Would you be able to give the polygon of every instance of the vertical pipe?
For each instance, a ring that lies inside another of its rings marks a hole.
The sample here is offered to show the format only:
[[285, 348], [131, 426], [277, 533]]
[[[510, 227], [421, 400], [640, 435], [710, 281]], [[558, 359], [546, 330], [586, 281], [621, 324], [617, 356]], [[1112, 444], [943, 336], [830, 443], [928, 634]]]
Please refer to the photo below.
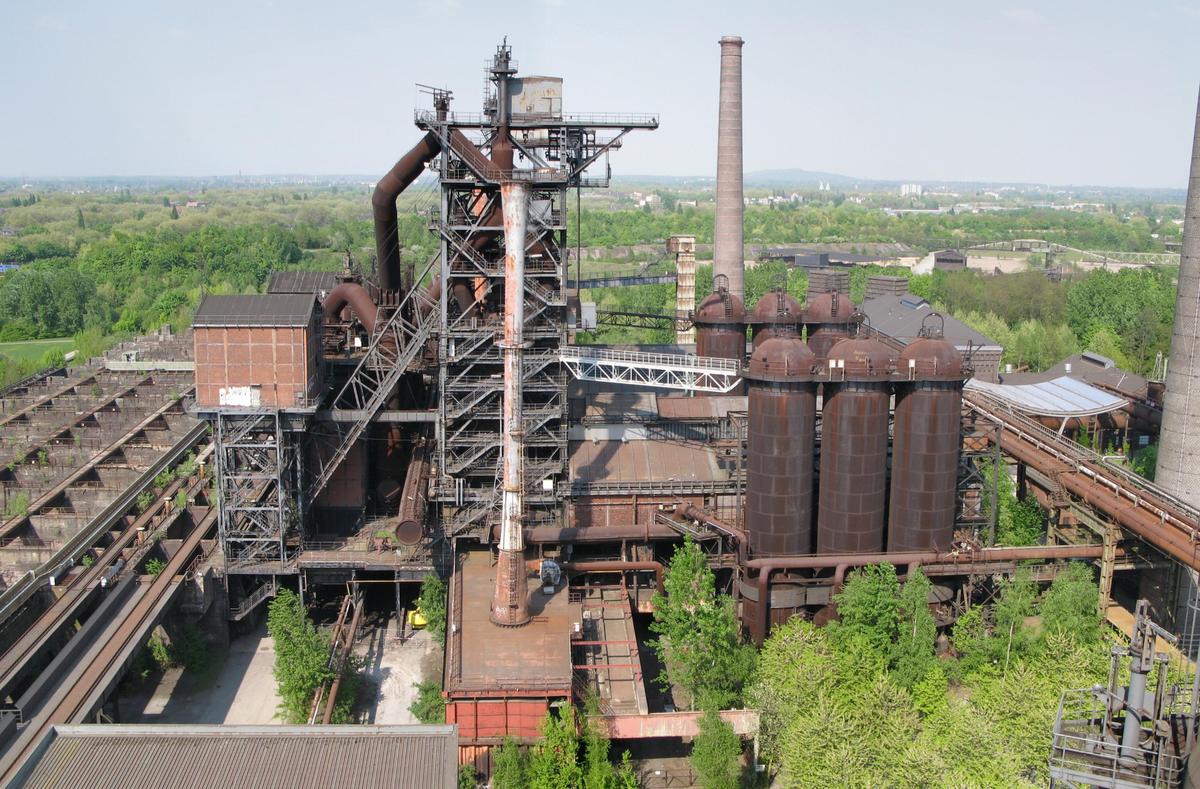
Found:
[[1200, 101], [1198, 101], [1193, 143], [1188, 193], [1185, 205], [1185, 217], [1175, 316], [1166, 381], [1166, 390], [1155, 482], [1194, 506], [1200, 506], [1200, 444], [1193, 438], [1200, 430]]
[[491, 622], [503, 626], [518, 626], [529, 622], [527, 574], [524, 563], [523, 520], [523, 434], [521, 403], [522, 354], [524, 314], [524, 278], [528, 191], [525, 184], [510, 181], [502, 184], [501, 190], [505, 240], [505, 264], [503, 338], [501, 345], [504, 361], [502, 428], [503, 435], [502, 458], [502, 515], [496, 581], [491, 616]]
[[743, 192], [742, 131], [742, 72], [741, 51], [744, 41], [738, 36], [724, 36], [719, 42], [721, 48], [715, 226], [714, 231], [714, 275], [726, 275], [729, 291], [741, 301], [744, 296]]

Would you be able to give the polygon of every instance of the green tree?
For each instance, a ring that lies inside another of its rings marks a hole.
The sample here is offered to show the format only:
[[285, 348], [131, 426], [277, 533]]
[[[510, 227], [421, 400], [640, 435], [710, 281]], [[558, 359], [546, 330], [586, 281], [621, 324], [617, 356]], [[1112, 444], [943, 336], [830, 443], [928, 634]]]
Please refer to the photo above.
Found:
[[298, 595], [285, 588], [271, 601], [268, 611], [268, 631], [275, 644], [275, 663], [273, 671], [281, 701], [281, 714], [290, 723], [306, 722], [315, 692], [321, 684], [333, 678], [333, 673], [328, 667], [328, 642], [311, 622]]
[[699, 720], [699, 733], [693, 742], [690, 759], [693, 768], [697, 774], [699, 786], [703, 789], [738, 789], [741, 769], [741, 740], [730, 725], [722, 719], [715, 707], [704, 710]]
[[529, 786], [528, 777], [528, 757], [511, 737], [505, 737], [501, 744], [493, 753], [491, 782], [494, 789], [525, 789]]
[[928, 604], [933, 586], [920, 568], [914, 568], [909, 574], [900, 592], [898, 630], [891, 661], [892, 675], [899, 685], [910, 690], [930, 672], [937, 662], [934, 652], [934, 644], [937, 634], [937, 626]]
[[859, 639], [878, 655], [886, 656], [890, 654], [898, 632], [900, 608], [900, 588], [894, 565], [887, 563], [865, 566], [849, 575], [842, 591], [835, 596], [839, 620], [831, 625], [831, 638], [844, 644]]
[[439, 644], [444, 644], [447, 619], [447, 584], [435, 572], [426, 575], [422, 582], [418, 600], [418, 607], [428, 622], [427, 629]]
[[1021, 566], [1011, 578], [1001, 581], [999, 597], [994, 607], [995, 633], [994, 660], [1001, 661], [1006, 671], [1014, 655], [1020, 656], [1028, 652], [1032, 644], [1032, 635], [1025, 625], [1025, 619], [1033, 614], [1037, 588], [1029, 568]]
[[541, 723], [540, 731], [543, 739], [533, 747], [529, 756], [526, 774], [529, 789], [577, 789], [583, 782], [583, 771], [578, 761], [579, 737], [576, 728], [574, 707], [566, 706], [559, 717], [548, 713]]
[[1094, 580], [1091, 567], [1084, 562], [1072, 562], [1059, 571], [1037, 607], [1042, 619], [1043, 628], [1046, 633], [1068, 633], [1082, 644], [1091, 644], [1099, 640], [1101, 620], [1098, 610], [1099, 590]]
[[666, 667], [666, 682], [684, 688], [693, 704], [722, 708], [735, 702], [754, 665], [754, 648], [742, 641], [732, 598], [716, 591], [714, 576], [703, 553], [693, 541], [688, 539], [674, 551], [664, 582], [665, 594], [656, 593], [653, 599], [654, 621], [649, 628], [660, 637], [651, 643]]

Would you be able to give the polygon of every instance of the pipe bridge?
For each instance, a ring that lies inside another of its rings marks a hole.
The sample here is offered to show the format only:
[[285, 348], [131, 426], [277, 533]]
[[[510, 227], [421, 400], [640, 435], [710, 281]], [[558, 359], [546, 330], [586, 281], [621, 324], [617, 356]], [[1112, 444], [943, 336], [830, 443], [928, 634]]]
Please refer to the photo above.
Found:
[[1200, 511], [1129, 470], [1108, 461], [1027, 417], [1017, 413], [979, 391], [965, 391], [963, 398], [964, 407], [997, 426], [1001, 450], [1017, 460], [1059, 481], [1070, 494], [1129, 531], [1157, 550], [1194, 570], [1200, 571]]
[[669, 354], [597, 349], [578, 346], [568, 346], [560, 350], [560, 362], [579, 380], [644, 386], [693, 392], [728, 393], [740, 383], [741, 370], [738, 361], [681, 354]]

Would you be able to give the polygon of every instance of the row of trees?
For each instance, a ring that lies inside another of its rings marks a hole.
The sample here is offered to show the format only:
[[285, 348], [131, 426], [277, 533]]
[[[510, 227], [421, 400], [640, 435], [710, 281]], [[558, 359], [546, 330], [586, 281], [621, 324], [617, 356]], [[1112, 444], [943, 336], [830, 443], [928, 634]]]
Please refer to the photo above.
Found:
[[[1024, 238], [1038, 238], [1082, 249], [1122, 251], [1162, 251], [1162, 243], [1152, 235], [1159, 229], [1142, 216], [1120, 216], [1109, 213], [1084, 213], [1031, 208], [995, 213], [929, 214], [892, 216], [876, 208], [848, 203], [837, 205], [785, 205], [777, 207], [748, 207], [745, 212], [745, 236], [747, 243], [766, 244], [839, 243], [902, 243], [917, 249], [927, 250], [973, 243]], [[586, 210], [582, 216], [580, 236], [586, 246], [612, 246], [657, 243], [671, 234], [695, 234], [699, 243], [712, 243], [713, 215], [711, 208], [686, 208], [680, 211], [657, 213], [633, 210], [617, 211]]]
[[[907, 277], [910, 291], [927, 299], [934, 307], [955, 316], [1005, 348], [1003, 362], [1036, 370], [1046, 369], [1072, 354], [1087, 350], [1112, 358], [1121, 368], [1144, 374], [1151, 372], [1157, 354], [1168, 352], [1174, 309], [1176, 271], [1168, 269], [1126, 269], [1119, 272], [1097, 270], [1057, 283], [1035, 271], [986, 277], [972, 270], [915, 275], [905, 268], [856, 267], [850, 271], [850, 296], [857, 304], [863, 300], [867, 278], [876, 274]], [[602, 309], [641, 312], [673, 312], [675, 295], [672, 285], [648, 285], [590, 291], [584, 294]], [[808, 288], [804, 272], [777, 261], [762, 264], [746, 270], [745, 289], [748, 310], [765, 293], [781, 286], [803, 302]], [[673, 331], [606, 328], [596, 334], [595, 341], [611, 343], [671, 343]], [[712, 292], [712, 267], [702, 265], [697, 272], [697, 295]]]
[[1000, 584], [996, 605], [970, 608], [953, 628], [949, 649], [939, 655], [937, 625], [927, 603], [931, 583], [916, 569], [902, 584], [891, 565], [869, 567], [852, 574], [836, 600], [840, 620], [822, 629], [798, 618], [775, 630], [762, 650], [748, 699], [762, 713], [761, 752], [785, 786], [1044, 786], [1047, 780], [1045, 764], [1054, 715], [1061, 690], [1104, 680], [1107, 664], [1096, 606], [1098, 594], [1089, 565], [1078, 563], [1066, 566], [1042, 596], [1027, 570]]

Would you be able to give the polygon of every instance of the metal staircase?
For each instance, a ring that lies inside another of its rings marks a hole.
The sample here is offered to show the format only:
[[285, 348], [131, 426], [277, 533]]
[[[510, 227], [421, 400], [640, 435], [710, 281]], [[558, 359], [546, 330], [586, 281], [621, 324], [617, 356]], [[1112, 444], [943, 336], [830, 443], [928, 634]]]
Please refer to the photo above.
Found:
[[[334, 401], [336, 407], [357, 412], [357, 419], [340, 427], [337, 445], [332, 454], [321, 458], [315, 475], [307, 491], [307, 501], [315, 501], [347, 455], [394, 389], [400, 378], [426, 345], [437, 322], [435, 307], [419, 285], [415, 285], [397, 308], [376, 332], [367, 351]], [[434, 257], [414, 282], [421, 283], [437, 261]]]

